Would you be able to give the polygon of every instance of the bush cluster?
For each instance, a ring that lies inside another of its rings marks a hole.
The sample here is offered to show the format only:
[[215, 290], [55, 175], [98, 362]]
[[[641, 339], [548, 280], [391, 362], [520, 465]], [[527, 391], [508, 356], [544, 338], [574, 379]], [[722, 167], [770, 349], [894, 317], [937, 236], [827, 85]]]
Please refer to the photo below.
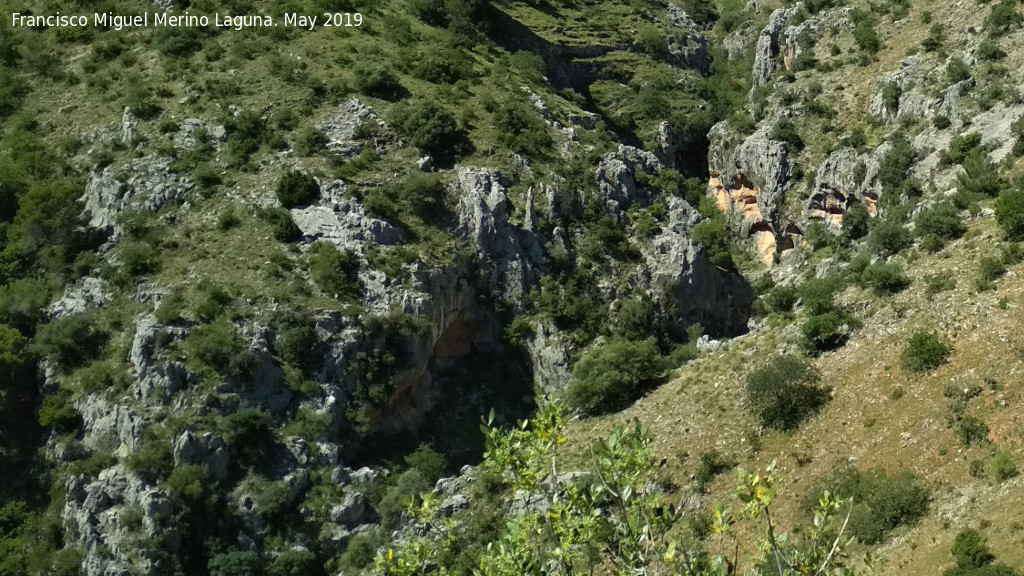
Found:
[[358, 275], [360, 264], [358, 255], [350, 249], [342, 251], [329, 243], [321, 241], [314, 244], [310, 249], [309, 262], [309, 269], [311, 277], [322, 290], [333, 297], [357, 299], [361, 293]]
[[615, 410], [634, 400], [660, 378], [665, 368], [665, 364], [658, 351], [653, 340], [633, 341], [622, 339], [613, 339], [587, 352], [575, 365], [572, 379], [564, 394], [567, 405], [589, 415], [597, 414]]
[[384, 64], [362, 62], [353, 69], [353, 86], [362, 94], [387, 100], [397, 100], [404, 96], [407, 92], [397, 77]]
[[87, 313], [61, 317], [39, 328], [29, 348], [33, 352], [45, 358], [63, 372], [68, 372], [85, 364], [90, 360], [95, 359], [106, 343], [109, 334], [97, 327], [94, 315]]
[[807, 360], [792, 356], [780, 356], [772, 359], [749, 374], [746, 383], [746, 389], [748, 404], [763, 426], [784, 431], [795, 429], [806, 419], [819, 411], [829, 399], [831, 393], [820, 385], [820, 374]]
[[880, 543], [891, 531], [899, 526], [912, 524], [925, 515], [930, 505], [929, 490], [921, 479], [907, 470], [895, 475], [888, 475], [879, 468], [866, 472], [855, 470], [843, 470], [836, 474], [828, 486], [838, 498], [853, 498], [853, 508], [850, 515], [849, 528], [859, 541], [868, 545]]
[[275, 190], [277, 198], [283, 207], [287, 209], [307, 205], [317, 200], [320, 195], [320, 188], [314, 177], [304, 172], [298, 171], [289, 171], [282, 176]]
[[947, 362], [952, 352], [952, 348], [948, 340], [939, 334], [921, 331], [916, 331], [909, 339], [902, 353], [902, 363], [905, 369], [914, 372], [924, 372], [939, 367]]
[[433, 99], [421, 99], [406, 105], [396, 106], [392, 113], [394, 124], [410, 144], [429, 154], [436, 155], [441, 161], [453, 159], [465, 145], [465, 136], [459, 128], [455, 118], [448, 109]]

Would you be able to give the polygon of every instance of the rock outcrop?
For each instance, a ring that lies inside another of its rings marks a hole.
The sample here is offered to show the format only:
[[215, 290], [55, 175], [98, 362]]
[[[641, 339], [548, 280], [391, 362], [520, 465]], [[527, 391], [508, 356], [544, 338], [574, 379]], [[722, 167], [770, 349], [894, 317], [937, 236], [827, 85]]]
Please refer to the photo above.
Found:
[[[127, 574], [158, 575], [174, 569], [167, 565], [161, 552], [175, 553], [179, 547], [180, 535], [171, 525], [174, 508], [166, 494], [159, 489], [147, 484], [120, 465], [103, 470], [94, 480], [81, 475], [69, 477], [65, 484], [66, 499], [62, 515], [70, 544], [84, 550], [85, 556], [81, 569], [85, 576], [105, 576]], [[148, 542], [162, 542], [163, 549], [150, 549], [142, 544]]]
[[661, 230], [642, 251], [646, 266], [637, 279], [637, 285], [645, 287], [658, 297], [667, 299], [665, 309], [673, 311], [673, 320], [681, 332], [691, 325], [699, 323], [712, 336], [735, 336], [746, 332], [754, 297], [753, 291], [745, 280], [737, 273], [721, 269], [712, 264], [702, 250], [689, 239], [690, 231], [701, 219], [697, 211], [682, 199], [670, 196], [666, 201], [668, 209], [667, 222], [661, 226]]
[[318, 127], [327, 137], [326, 150], [343, 157], [354, 157], [362, 151], [365, 141], [369, 141], [379, 153], [385, 152], [390, 135], [387, 125], [367, 106], [354, 97], [339, 104], [334, 114]]
[[772, 265], [780, 251], [793, 247], [787, 237], [795, 233], [781, 216], [780, 210], [789, 186], [791, 168], [785, 144], [769, 139], [772, 122], [764, 122], [755, 133], [745, 138], [724, 122], [719, 122], [709, 132], [710, 146], [709, 150], [710, 190], [719, 209], [727, 214], [731, 225], [741, 236], [753, 238], [758, 252], [765, 264]]
[[696, 70], [703, 74], [709, 74], [711, 65], [711, 58], [707, 39], [695, 22], [684, 10], [673, 4], [668, 4], [667, 13], [669, 24], [669, 62], [678, 67], [689, 68]]
[[843, 215], [854, 204], [860, 202], [864, 204], [870, 217], [877, 214], [877, 193], [870, 185], [872, 180], [868, 178], [867, 158], [863, 158], [851, 149], [843, 149], [832, 153], [820, 164], [815, 179], [814, 187], [805, 209], [804, 216], [807, 221], [822, 220], [836, 230], [841, 226]]
[[760, 33], [755, 49], [755, 57], [752, 71], [753, 87], [756, 88], [768, 84], [776, 68], [776, 62], [781, 50], [780, 36], [788, 20], [803, 6], [799, 3], [793, 7], [785, 9], [781, 8], [773, 11], [767, 24]]
[[86, 186], [82, 201], [92, 227], [117, 234], [117, 217], [126, 210], [133, 209], [155, 213], [165, 206], [186, 201], [195, 187], [188, 176], [176, 174], [170, 168], [173, 160], [166, 158], [147, 158], [135, 161], [120, 169], [115, 169], [109, 166], [98, 172], [94, 172]]

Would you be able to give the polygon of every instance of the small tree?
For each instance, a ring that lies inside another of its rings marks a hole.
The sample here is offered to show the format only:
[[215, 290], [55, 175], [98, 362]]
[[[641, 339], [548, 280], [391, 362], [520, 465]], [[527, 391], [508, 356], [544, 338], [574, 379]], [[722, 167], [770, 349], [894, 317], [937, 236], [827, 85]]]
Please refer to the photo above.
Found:
[[619, 408], [623, 403], [633, 400], [661, 376], [665, 363], [658, 353], [653, 340], [637, 342], [615, 339], [592, 350], [582, 357], [573, 369], [573, 378], [565, 392], [566, 403], [570, 407], [578, 409], [587, 414], [595, 414]]
[[315, 179], [309, 174], [299, 171], [289, 171], [280, 179], [276, 189], [276, 194], [279, 201], [284, 208], [291, 208], [310, 204], [320, 197], [320, 188]]
[[948, 203], [942, 202], [920, 212], [915, 220], [915, 231], [919, 237], [933, 235], [948, 240], [959, 238], [966, 232], [967, 228], [955, 207]]
[[995, 211], [997, 222], [1004, 232], [1008, 239], [1015, 240], [1024, 239], [1024, 188], [1019, 187], [1001, 192], [995, 204]]
[[746, 387], [749, 406], [758, 417], [763, 426], [785, 431], [797, 428], [805, 419], [818, 411], [829, 400], [829, 391], [820, 386], [820, 376], [817, 370], [807, 361], [794, 356], [781, 356], [773, 359], [748, 374]]
[[843, 216], [842, 225], [842, 230], [850, 239], [855, 240], [859, 239], [867, 235], [869, 228], [870, 216], [866, 207], [863, 203], [858, 202], [852, 205]]
[[360, 262], [357, 254], [350, 249], [343, 251], [339, 250], [331, 244], [322, 241], [314, 244], [310, 251], [309, 266], [311, 276], [320, 288], [330, 295], [341, 298], [358, 298], [360, 294], [360, 288], [358, 276]]
[[872, 251], [883, 256], [890, 256], [896, 254], [912, 245], [913, 241], [912, 234], [902, 224], [889, 220], [883, 220], [875, 225], [869, 234], [867, 242]]
[[902, 362], [905, 369], [914, 372], [924, 372], [939, 367], [947, 362], [952, 352], [952, 348], [947, 339], [935, 333], [916, 331], [909, 340], [902, 354]]

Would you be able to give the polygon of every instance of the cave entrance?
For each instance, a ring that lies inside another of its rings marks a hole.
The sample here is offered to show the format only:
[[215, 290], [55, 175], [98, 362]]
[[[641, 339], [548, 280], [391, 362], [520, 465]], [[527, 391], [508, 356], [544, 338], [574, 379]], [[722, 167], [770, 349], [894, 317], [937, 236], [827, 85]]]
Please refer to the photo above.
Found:
[[426, 393], [408, 401], [415, 403], [422, 402], [429, 406], [421, 416], [400, 429], [374, 434], [363, 441], [352, 462], [353, 466], [374, 465], [388, 462], [399, 463], [420, 445], [425, 443], [446, 457], [449, 473], [456, 473], [463, 465], [480, 463], [484, 450], [484, 436], [480, 428], [481, 419], [493, 409], [498, 424], [508, 425], [531, 416], [537, 408], [534, 396], [533, 377], [528, 358], [522, 351], [510, 349], [491, 335], [500, 332], [495, 323], [459, 319], [450, 324], [435, 344], [425, 370], [417, 385], [426, 387]]

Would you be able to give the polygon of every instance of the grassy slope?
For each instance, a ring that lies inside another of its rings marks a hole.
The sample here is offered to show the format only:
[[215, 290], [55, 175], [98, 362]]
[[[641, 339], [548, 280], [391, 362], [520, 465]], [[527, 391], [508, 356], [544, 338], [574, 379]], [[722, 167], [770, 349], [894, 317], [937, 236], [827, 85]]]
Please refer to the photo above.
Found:
[[[895, 297], [880, 300], [857, 288], [848, 289], [842, 299], [851, 307], [863, 310], [864, 325], [842, 349], [822, 355], [813, 362], [823, 373], [823, 381], [834, 387], [834, 398], [819, 415], [790, 435], [769, 431], [756, 440], [758, 450], [751, 447], [757, 424], [743, 409], [743, 379], [753, 363], [793, 347], [796, 337], [795, 326], [778, 317], [769, 318], [768, 327], [730, 342], [726, 347], [680, 369], [673, 379], [622, 413], [573, 423], [569, 435], [575, 446], [602, 435], [615, 424], [638, 418], [654, 433], [659, 456], [668, 458], [668, 466], [678, 486], [687, 486], [700, 454], [713, 448], [738, 458], [748, 470], [778, 461], [783, 522], [799, 517], [799, 502], [838, 466], [849, 462], [862, 469], [880, 467], [891, 472], [909, 468], [933, 485], [934, 502], [928, 517], [914, 528], [898, 530], [895, 538], [880, 550], [890, 560], [882, 565], [880, 574], [930, 575], [949, 560], [949, 548], [957, 531], [986, 519], [992, 523], [985, 531], [998, 558], [1012, 566], [1024, 563], [1021, 526], [1013, 523], [1024, 497], [1021, 477], [999, 485], [969, 476], [968, 462], [989, 455], [990, 447], [962, 448], [953, 430], [944, 425], [949, 403], [942, 392], [946, 383], [983, 386], [984, 392], [970, 403], [968, 413], [987, 421], [993, 445], [1009, 449], [1019, 458], [1024, 436], [1018, 405], [1024, 398], [1024, 386], [1020, 381], [1024, 340], [1017, 329], [1024, 321], [1024, 288], [1014, 276], [1024, 270], [1016, 266], [992, 291], [975, 293], [976, 260], [992, 251], [996, 229], [991, 219], [972, 223], [972, 240], [959, 240], [938, 255], [920, 255], [907, 269], [915, 284]], [[951, 336], [955, 350], [951, 363], [920, 377], [901, 369], [899, 356], [908, 337], [916, 329], [938, 330]], [[956, 288], [926, 299], [923, 277], [949, 271], [957, 281]], [[730, 472], [717, 479], [705, 501], [727, 501], [735, 478]], [[989, 377], [1006, 387], [1002, 392], [992, 391], [982, 379]], [[1007, 408], [995, 405], [997, 394], [1008, 401]], [[906, 392], [896, 400], [891, 392], [899, 387]]]

